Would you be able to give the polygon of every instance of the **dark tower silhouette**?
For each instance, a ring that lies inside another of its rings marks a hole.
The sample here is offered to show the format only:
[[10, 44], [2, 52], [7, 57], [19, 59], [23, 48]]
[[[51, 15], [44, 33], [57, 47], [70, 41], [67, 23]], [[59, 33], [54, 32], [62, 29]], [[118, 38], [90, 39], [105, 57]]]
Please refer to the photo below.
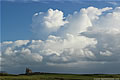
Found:
[[32, 72], [32, 70], [28, 68], [26, 68], [26, 74], [31, 74]]

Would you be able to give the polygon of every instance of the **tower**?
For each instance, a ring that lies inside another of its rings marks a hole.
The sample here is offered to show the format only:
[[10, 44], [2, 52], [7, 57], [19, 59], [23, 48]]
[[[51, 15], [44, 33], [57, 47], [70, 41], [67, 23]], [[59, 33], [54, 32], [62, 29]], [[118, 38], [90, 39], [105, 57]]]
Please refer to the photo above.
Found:
[[32, 72], [32, 70], [28, 68], [26, 68], [26, 73], [24, 74], [31, 74]]

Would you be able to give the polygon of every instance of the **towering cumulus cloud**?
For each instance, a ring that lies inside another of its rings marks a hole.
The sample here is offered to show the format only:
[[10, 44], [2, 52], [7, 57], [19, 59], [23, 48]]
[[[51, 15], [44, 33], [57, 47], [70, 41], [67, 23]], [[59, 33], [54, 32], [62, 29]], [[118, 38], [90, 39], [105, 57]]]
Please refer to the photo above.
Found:
[[34, 13], [32, 26], [33, 30], [32, 29], [33, 33], [38, 37], [36, 38], [45, 39], [53, 32], [56, 32], [60, 27], [67, 23], [67, 21], [64, 21], [63, 12], [58, 10], [49, 9], [46, 13], [42, 12], [40, 12], [35, 14]]
[[[79, 11], [80, 12], [75, 12], [71, 15], [66, 16], [65, 18], [62, 11], [50, 9], [46, 12], [40, 12], [33, 15], [33, 19], [32, 28], [33, 34], [37, 40], [26, 40], [8, 41], [2, 42], [1, 45], [2, 49], [0, 54], [1, 58], [2, 66], [3, 67], [7, 69], [15, 64], [17, 68], [18, 67], [29, 66], [29, 65], [33, 67], [48, 66], [58, 67], [62, 69], [63, 68], [67, 69], [69, 67], [77, 68], [81, 70], [86, 68], [86, 72], [91, 70], [90, 69], [94, 71], [99, 72], [99, 69], [104, 72], [105, 70], [102, 69], [103, 67], [107, 69], [107, 67], [111, 65], [112, 68], [114, 66], [112, 65], [120, 66], [120, 7], [116, 7], [115, 9], [108, 7], [100, 9], [93, 7], [87, 7], [89, 8], [84, 8]], [[96, 70], [95, 67], [99, 67]], [[111, 72], [115, 72], [113, 71], [111, 70]]]

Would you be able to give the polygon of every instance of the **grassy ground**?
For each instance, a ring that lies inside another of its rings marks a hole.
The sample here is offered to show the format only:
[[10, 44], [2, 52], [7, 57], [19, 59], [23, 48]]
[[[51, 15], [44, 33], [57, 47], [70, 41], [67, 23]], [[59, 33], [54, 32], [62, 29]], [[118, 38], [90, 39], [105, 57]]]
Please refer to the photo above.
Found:
[[92, 74], [86, 75], [88, 74], [84, 75], [70, 74], [42, 74], [40, 75], [12, 75], [0, 76], [0, 80], [94, 80], [94, 78], [119, 78], [119, 80], [120, 80], [120, 74], [117, 75], [117, 74], [112, 75], [114, 74]]

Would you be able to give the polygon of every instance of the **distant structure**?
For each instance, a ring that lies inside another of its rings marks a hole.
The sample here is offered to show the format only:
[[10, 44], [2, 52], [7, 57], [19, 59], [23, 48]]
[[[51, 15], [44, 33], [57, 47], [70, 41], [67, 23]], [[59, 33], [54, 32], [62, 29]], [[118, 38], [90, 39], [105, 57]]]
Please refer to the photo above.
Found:
[[26, 68], [26, 73], [24, 74], [32, 74], [32, 70], [28, 68]]
[[33, 71], [29, 68], [26, 68], [25, 74], [18, 74], [21, 75], [37, 75], [44, 74], [48, 74], [50, 73], [40, 72], [31, 72]]

